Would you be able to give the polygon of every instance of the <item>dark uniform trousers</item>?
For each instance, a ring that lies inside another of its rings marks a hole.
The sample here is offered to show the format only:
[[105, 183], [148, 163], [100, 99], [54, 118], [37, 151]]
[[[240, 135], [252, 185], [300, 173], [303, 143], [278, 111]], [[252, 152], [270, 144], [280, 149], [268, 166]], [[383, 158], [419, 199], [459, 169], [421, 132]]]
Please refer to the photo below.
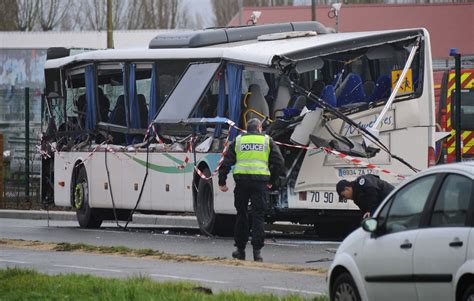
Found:
[[248, 204], [250, 199], [251, 205], [252, 229], [252, 238], [251, 243], [254, 250], [260, 250], [264, 245], [264, 216], [266, 208], [266, 203], [268, 192], [267, 183], [262, 181], [248, 180], [237, 180], [234, 192], [235, 198], [234, 205], [237, 211], [234, 233], [235, 246], [240, 249], [245, 249], [249, 236]]

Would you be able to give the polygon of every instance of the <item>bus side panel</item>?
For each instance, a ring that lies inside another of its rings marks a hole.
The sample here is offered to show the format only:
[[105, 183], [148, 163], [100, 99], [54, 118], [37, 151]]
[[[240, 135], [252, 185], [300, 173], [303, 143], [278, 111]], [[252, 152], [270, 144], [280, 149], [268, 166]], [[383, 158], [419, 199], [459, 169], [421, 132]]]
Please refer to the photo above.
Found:
[[[156, 153], [150, 154], [150, 169], [149, 171], [148, 180], [151, 184], [151, 198], [153, 210], [166, 211], [184, 211], [184, 201], [185, 193], [184, 172], [191, 172], [187, 169], [178, 169], [179, 164], [176, 161], [182, 162], [186, 157], [186, 153], [173, 153]], [[144, 172], [140, 174], [143, 176]]]
[[[234, 205], [234, 197], [233, 190], [235, 186], [235, 183], [233, 179], [232, 170], [227, 176], [227, 186], [229, 187], [229, 191], [225, 192], [220, 191], [218, 183], [218, 174], [212, 177], [213, 184], [214, 204], [214, 209], [215, 213], [222, 214], [237, 214]], [[199, 154], [198, 156], [200, 164], [203, 161], [209, 169], [212, 174], [215, 171], [218, 163], [221, 158], [221, 153], [208, 153], [206, 154]], [[186, 182], [189, 186], [192, 180], [191, 175], [187, 175]], [[191, 202], [191, 210], [193, 210]]]
[[214, 209], [216, 213], [225, 214], [237, 214], [234, 205], [234, 194], [233, 192], [235, 187], [235, 183], [233, 179], [232, 173], [229, 173], [226, 183], [229, 189], [226, 193], [219, 190], [218, 181], [218, 176], [213, 177], [214, 193], [214, 200], [216, 200], [214, 203]]
[[[184, 203], [184, 212], [194, 212], [194, 200], [193, 189], [197, 189], [197, 187], [193, 187], [194, 183], [193, 183], [195, 175], [195, 171], [194, 170], [186, 172], [184, 176], [185, 180]], [[212, 173], [217, 165], [217, 155], [213, 153], [196, 153], [196, 158], [197, 162], [196, 165], [200, 165], [203, 163], [211, 169]], [[213, 187], [217, 188], [216, 183]], [[194, 157], [191, 161], [194, 162]], [[214, 200], [216, 200], [215, 197], [214, 195]]]
[[125, 208], [123, 204], [122, 183], [123, 172], [122, 163], [116, 156], [111, 153], [107, 153], [107, 164], [110, 175], [110, 184], [107, 175], [107, 171], [105, 163], [105, 152], [96, 152], [86, 163], [88, 174], [90, 194], [89, 202], [91, 207], [100, 208], [113, 208], [111, 194], [110, 190], [112, 190], [114, 201], [116, 208]]
[[[412, 166], [418, 169], [422, 170], [427, 168], [428, 160], [428, 147], [433, 145], [432, 140], [428, 138], [431, 134], [433, 127], [413, 127], [415, 128], [401, 129], [392, 133], [391, 134], [392, 145], [391, 150], [392, 153], [404, 159]], [[392, 158], [392, 165], [387, 167], [388, 170], [398, 174], [406, 176], [414, 174], [414, 171], [402, 163]], [[397, 180], [394, 176], [387, 176], [386, 178], [393, 183]]]
[[[424, 73], [423, 92], [421, 98], [425, 99], [420, 106], [419, 116], [421, 125], [430, 126], [432, 127], [428, 129], [428, 146], [435, 148], [435, 139], [436, 125], [435, 108], [436, 104], [435, 99], [435, 89], [433, 73], [432, 58], [430, 36], [427, 30], [423, 29], [425, 37], [425, 48], [424, 66], [425, 64]], [[422, 168], [424, 169], [428, 162], [426, 162]]]
[[[320, 150], [309, 150], [306, 154], [299, 173], [294, 190], [290, 188], [288, 190], [288, 207], [291, 209], [327, 209], [350, 210], [355, 210], [359, 208], [354, 205], [352, 201], [346, 202], [340, 202], [335, 189], [337, 183], [341, 178], [339, 176], [339, 169], [348, 166], [347, 163], [341, 160], [336, 166], [326, 166], [327, 158], [334, 159], [331, 154], [327, 154]], [[304, 194], [300, 199], [299, 192]]]
[[[137, 202], [143, 185], [143, 191], [138, 204], [137, 210], [153, 210], [153, 204], [151, 196], [151, 188], [152, 184], [150, 175], [154, 172], [152, 169], [148, 169], [148, 174], [144, 187], [143, 183], [146, 172], [146, 165], [144, 165], [147, 159], [146, 157], [146, 153], [140, 152], [142, 153], [132, 153], [128, 154], [133, 158], [126, 158], [123, 154], [119, 154], [122, 159], [122, 184], [121, 186], [123, 199], [122, 200], [122, 208], [133, 209]], [[149, 154], [149, 158], [154, 158], [158, 154]], [[137, 163], [142, 162], [143, 164]]]
[[[74, 159], [78, 153], [57, 153], [57, 151], [54, 155], [54, 201], [56, 206], [64, 206], [71, 207], [71, 203], [70, 196], [72, 175], [73, 165], [75, 161]], [[64, 181], [64, 186], [59, 185]]]

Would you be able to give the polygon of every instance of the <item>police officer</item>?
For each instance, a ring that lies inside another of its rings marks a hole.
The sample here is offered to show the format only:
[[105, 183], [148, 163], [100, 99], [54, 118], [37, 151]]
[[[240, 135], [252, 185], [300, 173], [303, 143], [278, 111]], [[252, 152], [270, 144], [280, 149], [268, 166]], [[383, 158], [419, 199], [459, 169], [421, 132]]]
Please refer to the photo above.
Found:
[[394, 186], [387, 182], [382, 180], [377, 176], [369, 174], [358, 177], [355, 181], [340, 180], [337, 184], [336, 189], [340, 199], [352, 199], [364, 214], [362, 218], [366, 218], [373, 214], [375, 210], [389, 193], [394, 189]]
[[264, 216], [268, 190], [279, 176], [284, 170], [284, 160], [278, 146], [273, 141], [269, 136], [262, 134], [262, 126], [260, 120], [254, 118], [247, 122], [247, 133], [237, 136], [234, 142], [229, 145], [228, 151], [219, 172], [219, 189], [224, 192], [229, 191], [226, 183], [227, 175], [230, 171], [232, 166], [235, 165], [233, 172], [235, 183], [234, 196], [235, 198], [234, 203], [237, 213], [234, 231], [234, 238], [236, 249], [232, 254], [232, 257], [240, 260], [245, 260], [245, 249], [249, 235], [248, 204], [250, 199], [252, 214], [252, 238], [251, 243], [253, 247], [253, 257], [255, 261], [262, 261], [261, 249], [264, 245]]

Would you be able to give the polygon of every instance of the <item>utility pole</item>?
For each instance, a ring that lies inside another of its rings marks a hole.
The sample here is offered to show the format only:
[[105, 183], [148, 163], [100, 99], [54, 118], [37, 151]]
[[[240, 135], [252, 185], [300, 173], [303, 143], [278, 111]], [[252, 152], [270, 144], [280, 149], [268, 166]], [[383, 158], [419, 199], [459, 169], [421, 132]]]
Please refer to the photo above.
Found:
[[30, 177], [29, 146], [30, 140], [29, 136], [30, 126], [30, 121], [29, 117], [30, 109], [29, 89], [30, 88], [26, 87], [24, 97], [25, 95], [25, 181], [26, 179], [25, 188], [25, 192], [26, 202], [30, 201], [29, 195], [30, 197]]
[[242, 26], [243, 24], [243, 0], [238, 0], [239, 12], [239, 25]]
[[312, 21], [316, 21], [316, 0], [312, 0], [311, 11]]
[[456, 48], [450, 48], [450, 56], [454, 57], [455, 61], [455, 111], [454, 109], [455, 115], [454, 117], [455, 121], [455, 127], [456, 137], [455, 146], [456, 162], [462, 162], [462, 152], [463, 144], [462, 146], [461, 119], [461, 55], [458, 53]]
[[113, 31], [112, 12], [112, 0], [106, 0], [107, 2], [107, 48], [109, 49], [114, 48], [113, 41]]

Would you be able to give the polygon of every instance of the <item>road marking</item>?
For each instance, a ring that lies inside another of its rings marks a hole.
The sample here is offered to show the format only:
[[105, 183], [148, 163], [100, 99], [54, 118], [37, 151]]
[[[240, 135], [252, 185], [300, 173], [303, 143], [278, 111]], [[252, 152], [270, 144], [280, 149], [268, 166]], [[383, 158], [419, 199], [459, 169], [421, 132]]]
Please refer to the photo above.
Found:
[[174, 279], [187, 280], [205, 282], [222, 284], [229, 283], [226, 281], [221, 281], [198, 278], [184, 277], [170, 275], [158, 274], [151, 274], [152, 277], [170, 278]]
[[298, 247], [301, 245], [291, 244], [283, 243], [279, 243], [265, 242], [266, 245], [284, 246], [289, 247]]
[[96, 268], [80, 266], [66, 265], [54, 265], [52, 266], [59, 267], [73, 268], [80, 269], [91, 270], [102, 271], [113, 272], [117, 273], [121, 273], [122, 272], [121, 270], [107, 269]]
[[24, 264], [28, 264], [29, 262], [20, 261], [12, 260], [8, 260], [0, 259], [0, 262], [15, 263]]
[[298, 293], [302, 293], [316, 295], [324, 295], [323, 293], [315, 291], [300, 290], [296, 289], [282, 288], [278, 287], [264, 286], [262, 288], [274, 290], [286, 291]]
[[335, 245], [339, 246], [341, 243], [342, 242], [334, 241], [320, 241], [300, 240], [296, 240], [298, 241], [290, 240], [277, 240], [277, 243], [284, 244], [302, 245]]

